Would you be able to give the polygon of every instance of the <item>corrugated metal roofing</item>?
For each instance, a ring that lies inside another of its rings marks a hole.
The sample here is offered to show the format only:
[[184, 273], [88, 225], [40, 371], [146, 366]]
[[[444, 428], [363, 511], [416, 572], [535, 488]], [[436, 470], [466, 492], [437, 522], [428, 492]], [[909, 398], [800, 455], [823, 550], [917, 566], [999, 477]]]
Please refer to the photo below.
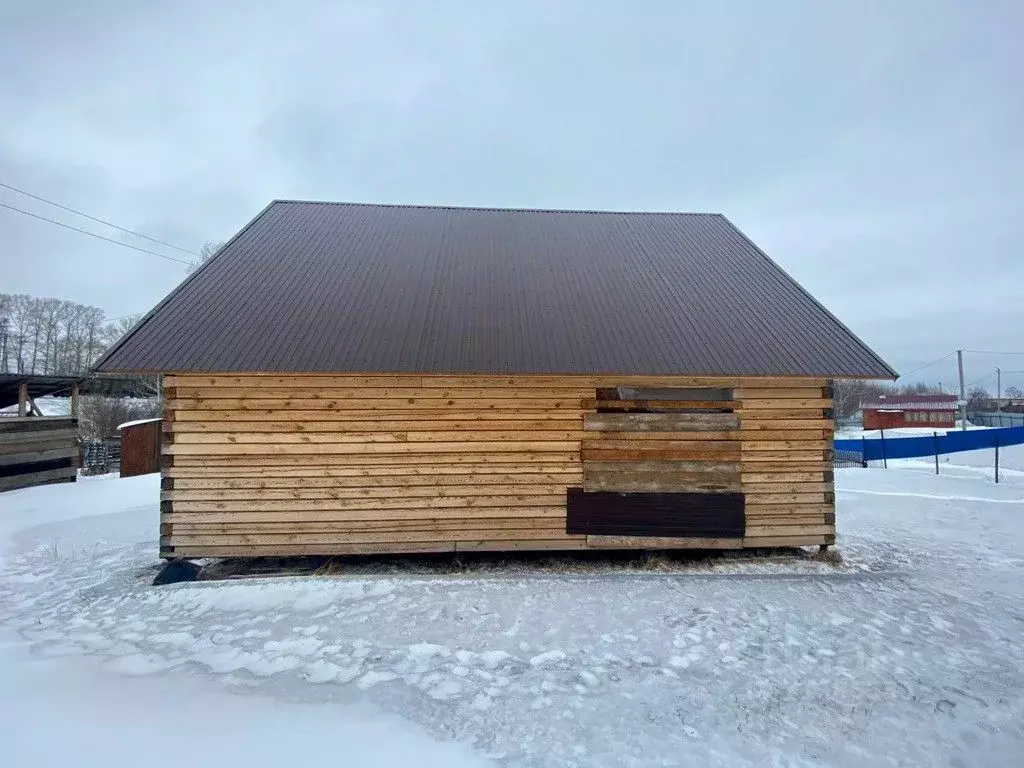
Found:
[[99, 371], [201, 371], [726, 374], [893, 377], [893, 371], [720, 214], [588, 212], [275, 201], [161, 303], [96, 365]]
[[958, 406], [958, 400], [956, 396], [943, 394], [935, 395], [920, 395], [890, 395], [867, 397], [861, 399], [861, 408], [873, 410], [880, 409], [940, 410], [956, 410]]

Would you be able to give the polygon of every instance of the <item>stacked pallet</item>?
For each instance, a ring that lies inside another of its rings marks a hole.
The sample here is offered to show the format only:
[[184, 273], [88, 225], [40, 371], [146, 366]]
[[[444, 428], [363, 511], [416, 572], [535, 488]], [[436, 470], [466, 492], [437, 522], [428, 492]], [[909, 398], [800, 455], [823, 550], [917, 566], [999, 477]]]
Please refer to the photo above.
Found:
[[[704, 482], [747, 492], [747, 455], [755, 455], [755, 485], [790, 486], [792, 473], [776, 473], [775, 455], [792, 451], [781, 437], [760, 434], [757, 440], [742, 439], [748, 402], [737, 394], [731, 429], [669, 430], [665, 439], [644, 438], [640, 429], [624, 443], [609, 433], [594, 439], [583, 420], [610, 417], [597, 411], [596, 389], [623, 385], [776, 388], [788, 380], [676, 377], [486, 376], [224, 375], [166, 376], [160, 550], [163, 557], [236, 556], [580, 548], [611, 545], [598, 537], [567, 533], [566, 500], [570, 490], [584, 488], [584, 461], [599, 472], [602, 462], [627, 462], [642, 485], [646, 462], [676, 461], [679, 477], [695, 473], [684, 462], [701, 462]], [[824, 535], [796, 529], [785, 537], [791, 543], [824, 543]], [[767, 519], [765, 498], [776, 491], [759, 490], [754, 520]], [[694, 542], [645, 539], [644, 546], [698, 546]], [[816, 462], [799, 458], [799, 473], [815, 463], [820, 474], [824, 451], [818, 447]], [[701, 546], [742, 546], [743, 537], [724, 541], [702, 540]], [[760, 443], [779, 441], [776, 450], [761, 453]], [[777, 416], [770, 414], [751, 420], [755, 428]], [[750, 397], [750, 408], [765, 400]], [[783, 389], [806, 386], [792, 381]]]
[[76, 481], [79, 463], [78, 428], [77, 419], [72, 417], [27, 416], [23, 417], [0, 417], [0, 491], [45, 484]]

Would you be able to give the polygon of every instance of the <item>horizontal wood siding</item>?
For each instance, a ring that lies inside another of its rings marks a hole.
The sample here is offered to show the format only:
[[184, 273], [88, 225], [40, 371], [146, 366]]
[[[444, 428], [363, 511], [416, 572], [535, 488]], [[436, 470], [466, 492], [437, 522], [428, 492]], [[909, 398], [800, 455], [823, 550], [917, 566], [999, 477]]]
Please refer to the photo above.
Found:
[[[822, 400], [823, 380], [714, 377], [239, 375], [167, 375], [162, 456], [161, 554], [168, 557], [435, 552], [604, 547], [629, 538], [566, 533], [567, 489], [627, 482], [635, 492], [711, 490], [749, 493], [747, 516], [754, 510], [754, 532], [763, 539], [768, 517], [773, 531], [790, 523], [784, 512], [787, 503], [801, 513], [792, 519], [825, 524], [825, 433], [832, 428], [823, 408], [803, 404]], [[734, 390], [736, 414], [703, 414], [688, 422], [669, 414], [595, 413], [596, 389], [615, 386], [720, 387]], [[778, 409], [760, 407], [773, 398], [757, 398], [755, 428], [746, 429], [741, 387], [757, 390], [791, 390], [801, 395]], [[584, 424], [613, 426], [616, 419], [654, 416], [623, 441], [615, 432], [586, 429]], [[823, 543], [825, 534], [809, 534], [809, 523], [783, 532], [794, 543]], [[742, 546], [750, 536], [750, 522], [744, 535], [702, 540], [701, 546]], [[660, 538], [642, 546], [698, 546], [682, 536]], [[623, 476], [621, 460], [636, 468], [631, 477]], [[756, 473], [744, 461], [752, 455]], [[776, 477], [785, 490], [776, 494]]]
[[0, 417], [0, 492], [44, 484], [76, 481], [80, 460], [77, 419], [69, 417]]
[[746, 497], [746, 520], [745, 547], [786, 546], [835, 543], [834, 493], [831, 445], [833, 436], [831, 389], [823, 380], [814, 385], [763, 387], [744, 382], [736, 391], [737, 411], [740, 417], [741, 487]]

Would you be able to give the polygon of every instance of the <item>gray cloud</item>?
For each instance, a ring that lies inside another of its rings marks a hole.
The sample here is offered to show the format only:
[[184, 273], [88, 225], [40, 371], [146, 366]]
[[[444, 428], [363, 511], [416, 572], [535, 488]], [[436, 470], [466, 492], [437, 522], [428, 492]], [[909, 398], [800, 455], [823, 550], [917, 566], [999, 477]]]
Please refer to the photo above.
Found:
[[[518, 206], [722, 211], [896, 367], [909, 370], [956, 347], [1021, 350], [1023, 262], [1019, 254], [1024, 170], [1024, 100], [1013, 79], [1023, 64], [1016, 37], [1024, 20], [1020, 3], [904, 2], [695, 3], [527, 2], [341, 3], [21, 3], [0, 1], [0, 66], [8, 73], [0, 97], [0, 179], [189, 248], [227, 238], [273, 197]], [[3, 290], [55, 295], [99, 305], [113, 316], [148, 309], [185, 275], [180, 266], [1, 211]], [[1024, 357], [968, 356], [975, 379], [995, 366], [1024, 370]], [[4, 191], [1, 201], [78, 224], [67, 215]], [[920, 376], [950, 380], [939, 365]]]

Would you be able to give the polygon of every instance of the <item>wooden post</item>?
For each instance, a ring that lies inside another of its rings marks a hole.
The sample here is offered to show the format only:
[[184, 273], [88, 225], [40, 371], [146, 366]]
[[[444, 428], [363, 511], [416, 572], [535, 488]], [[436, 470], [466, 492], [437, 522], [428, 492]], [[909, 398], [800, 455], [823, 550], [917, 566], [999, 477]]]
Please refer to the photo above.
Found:
[[885, 441], [884, 433], [884, 429], [880, 429], [881, 448], [882, 454], [883, 464], [883, 468], [887, 470], [887, 459]]
[[28, 400], [28, 389], [27, 382], [22, 382], [19, 387], [18, 416], [24, 418], [27, 414]]
[[935, 463], [935, 472], [937, 476], [939, 473], [939, 463], [938, 436], [937, 432], [933, 432], [933, 443]]
[[866, 439], [862, 434], [862, 468], [868, 468], [868, 463], [866, 453]]
[[72, 385], [71, 392], [71, 409], [70, 414], [72, 418], [78, 418], [79, 412], [79, 388], [77, 383]]
[[995, 483], [999, 484], [999, 442], [998, 433], [995, 436]]

